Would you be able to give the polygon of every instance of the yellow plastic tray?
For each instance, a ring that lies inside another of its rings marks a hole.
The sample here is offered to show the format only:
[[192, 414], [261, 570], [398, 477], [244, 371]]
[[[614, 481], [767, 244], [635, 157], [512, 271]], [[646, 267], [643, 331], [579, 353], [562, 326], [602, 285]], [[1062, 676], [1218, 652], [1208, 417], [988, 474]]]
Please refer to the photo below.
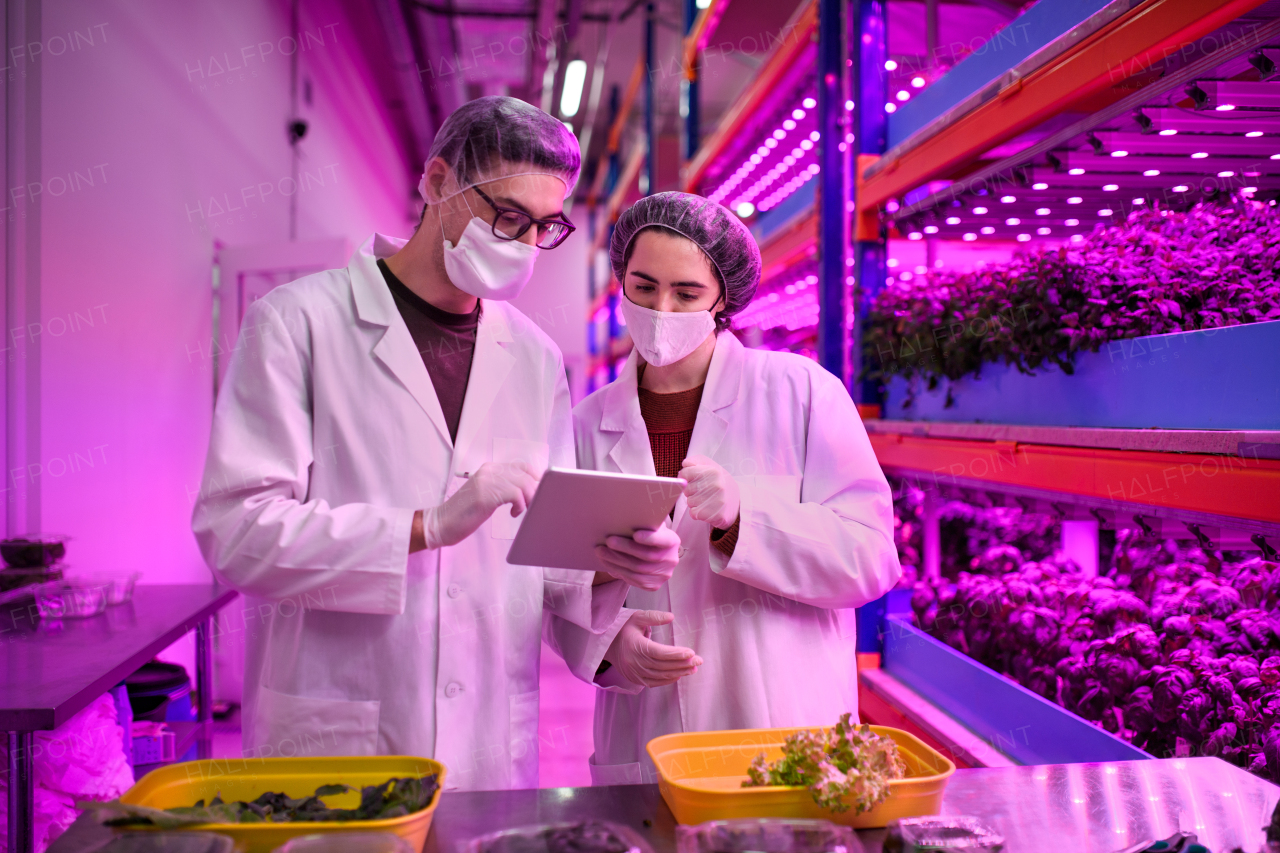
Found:
[[410, 756], [220, 759], [173, 764], [149, 772], [119, 799], [125, 803], [162, 809], [190, 805], [203, 798], [206, 802], [219, 793], [225, 801], [251, 801], [266, 791], [282, 792], [294, 798], [310, 795], [321, 785], [342, 783], [358, 790], [323, 798], [331, 807], [357, 807], [360, 787], [382, 783], [391, 778], [437, 774], [440, 786], [427, 809], [398, 818], [368, 821], [235, 824], [205, 824], [190, 828], [231, 836], [242, 853], [269, 853], [295, 836], [325, 833], [360, 832], [389, 832], [404, 838], [417, 850], [422, 850], [445, 780], [445, 766], [431, 759]]
[[807, 788], [778, 786], [742, 788], [750, 763], [762, 751], [770, 762], [780, 758], [784, 739], [801, 728], [738, 730], [672, 734], [652, 739], [646, 749], [658, 769], [660, 792], [679, 824], [696, 824], [712, 820], [767, 817], [824, 819], [853, 828], [877, 828], [897, 818], [938, 814], [944, 789], [956, 765], [908, 732], [888, 727], [870, 726], [872, 731], [895, 740], [907, 765], [907, 778], [890, 781], [890, 796], [873, 810], [855, 816], [852, 809], [837, 813], [818, 807]]

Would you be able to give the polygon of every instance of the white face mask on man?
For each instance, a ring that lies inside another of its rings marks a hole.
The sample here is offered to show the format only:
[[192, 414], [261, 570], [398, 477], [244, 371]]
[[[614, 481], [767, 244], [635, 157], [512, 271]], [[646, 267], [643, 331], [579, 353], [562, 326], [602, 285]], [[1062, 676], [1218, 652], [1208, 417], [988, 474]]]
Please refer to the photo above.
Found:
[[444, 234], [441, 220], [445, 269], [452, 283], [462, 291], [481, 299], [507, 301], [517, 297], [530, 280], [539, 249], [520, 240], [503, 240], [494, 235], [491, 224], [473, 215], [456, 244], [451, 244]]
[[640, 306], [629, 300], [624, 291], [620, 306], [634, 345], [647, 364], [658, 366], [664, 366], [677, 362], [692, 353], [715, 329], [715, 319], [711, 310], [680, 312], [662, 312]]

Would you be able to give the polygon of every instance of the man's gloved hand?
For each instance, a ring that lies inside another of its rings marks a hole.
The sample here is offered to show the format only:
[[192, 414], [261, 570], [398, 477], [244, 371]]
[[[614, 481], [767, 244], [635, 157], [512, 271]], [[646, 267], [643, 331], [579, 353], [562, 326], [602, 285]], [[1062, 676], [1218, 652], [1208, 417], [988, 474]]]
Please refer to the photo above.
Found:
[[732, 476], [716, 462], [705, 456], [695, 455], [684, 459], [679, 476], [689, 484], [685, 488], [690, 514], [695, 520], [708, 522], [714, 529], [727, 530], [738, 520], [740, 509], [740, 494], [738, 485]]
[[511, 503], [511, 516], [516, 517], [523, 513], [532, 499], [541, 475], [525, 462], [501, 463], [488, 462], [481, 465], [458, 491], [441, 505], [424, 511], [423, 524], [426, 548], [436, 548], [456, 544], [470, 535], [500, 507]]
[[678, 534], [665, 525], [655, 530], [638, 530], [632, 537], [608, 536], [605, 545], [597, 545], [595, 551], [604, 571], [634, 586], [651, 591], [658, 589], [669, 580], [680, 558], [680, 540]]
[[674, 614], [658, 611], [639, 611], [633, 614], [614, 639], [603, 658], [616, 667], [623, 676], [633, 683], [648, 687], [656, 687], [670, 684], [685, 676], [693, 674], [703, 661], [692, 649], [665, 645], [651, 640], [649, 634], [652, 627], [673, 622]]

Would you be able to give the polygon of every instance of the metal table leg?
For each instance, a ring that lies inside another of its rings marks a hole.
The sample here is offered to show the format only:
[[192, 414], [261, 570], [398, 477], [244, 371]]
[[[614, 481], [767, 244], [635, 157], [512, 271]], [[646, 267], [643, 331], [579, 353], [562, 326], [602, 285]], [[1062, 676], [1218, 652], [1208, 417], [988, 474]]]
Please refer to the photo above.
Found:
[[33, 734], [29, 732], [8, 732], [8, 812], [7, 841], [8, 853], [33, 853], [34, 780], [33, 767]]
[[196, 627], [196, 675], [198, 698], [198, 715], [199, 733], [197, 737], [197, 753], [199, 760], [212, 758], [213, 681], [212, 662], [212, 617], [200, 621]]

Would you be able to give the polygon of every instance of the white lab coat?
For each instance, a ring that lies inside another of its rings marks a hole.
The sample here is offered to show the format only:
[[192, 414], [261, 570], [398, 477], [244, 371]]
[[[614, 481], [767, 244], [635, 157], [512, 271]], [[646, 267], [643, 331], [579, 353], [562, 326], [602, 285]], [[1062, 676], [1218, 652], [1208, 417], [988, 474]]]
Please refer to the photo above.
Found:
[[[731, 559], [710, 546], [710, 524], [692, 519], [681, 496], [673, 520], [682, 543], [682, 557], [670, 581], [655, 593], [631, 588], [626, 608], [673, 612], [674, 624], [652, 629], [655, 641], [693, 648], [705, 661], [697, 673], [666, 687], [641, 689], [610, 670], [600, 677], [595, 708], [592, 774], [595, 784], [654, 782], [654, 769], [644, 749], [650, 739], [673, 732], [834, 724], [843, 712], [857, 713], [856, 653], [853, 608], [878, 598], [895, 584], [901, 573], [894, 543], [891, 494], [851, 398], [837, 379], [812, 361], [796, 355], [747, 349], [729, 332], [717, 339], [688, 454], [710, 456], [734, 477], [741, 491], [740, 533]], [[617, 380], [582, 401], [573, 412], [579, 468], [653, 475], [655, 470], [637, 393], [637, 359], [634, 351]], [[617, 628], [594, 635], [549, 615], [546, 635], [580, 678], [591, 680]]]
[[449, 789], [536, 787], [538, 776], [538, 677], [543, 606], [585, 629], [603, 629], [617, 616], [624, 592], [620, 583], [599, 588], [594, 625], [589, 573], [508, 565], [504, 559], [519, 523], [504, 506], [464, 542], [437, 550], [408, 553], [413, 512], [442, 503], [485, 461], [517, 461], [573, 466], [569, 396], [559, 349], [533, 324], [507, 303], [484, 301], [455, 448], [426, 368], [376, 263], [404, 244], [375, 234], [345, 268], [311, 275], [272, 291], [248, 309], [217, 405], [206, 469], [192, 524], [203, 553], [216, 576], [245, 594], [246, 668], [243, 718], [245, 750], [253, 756], [410, 754], [436, 758], [447, 766]]

